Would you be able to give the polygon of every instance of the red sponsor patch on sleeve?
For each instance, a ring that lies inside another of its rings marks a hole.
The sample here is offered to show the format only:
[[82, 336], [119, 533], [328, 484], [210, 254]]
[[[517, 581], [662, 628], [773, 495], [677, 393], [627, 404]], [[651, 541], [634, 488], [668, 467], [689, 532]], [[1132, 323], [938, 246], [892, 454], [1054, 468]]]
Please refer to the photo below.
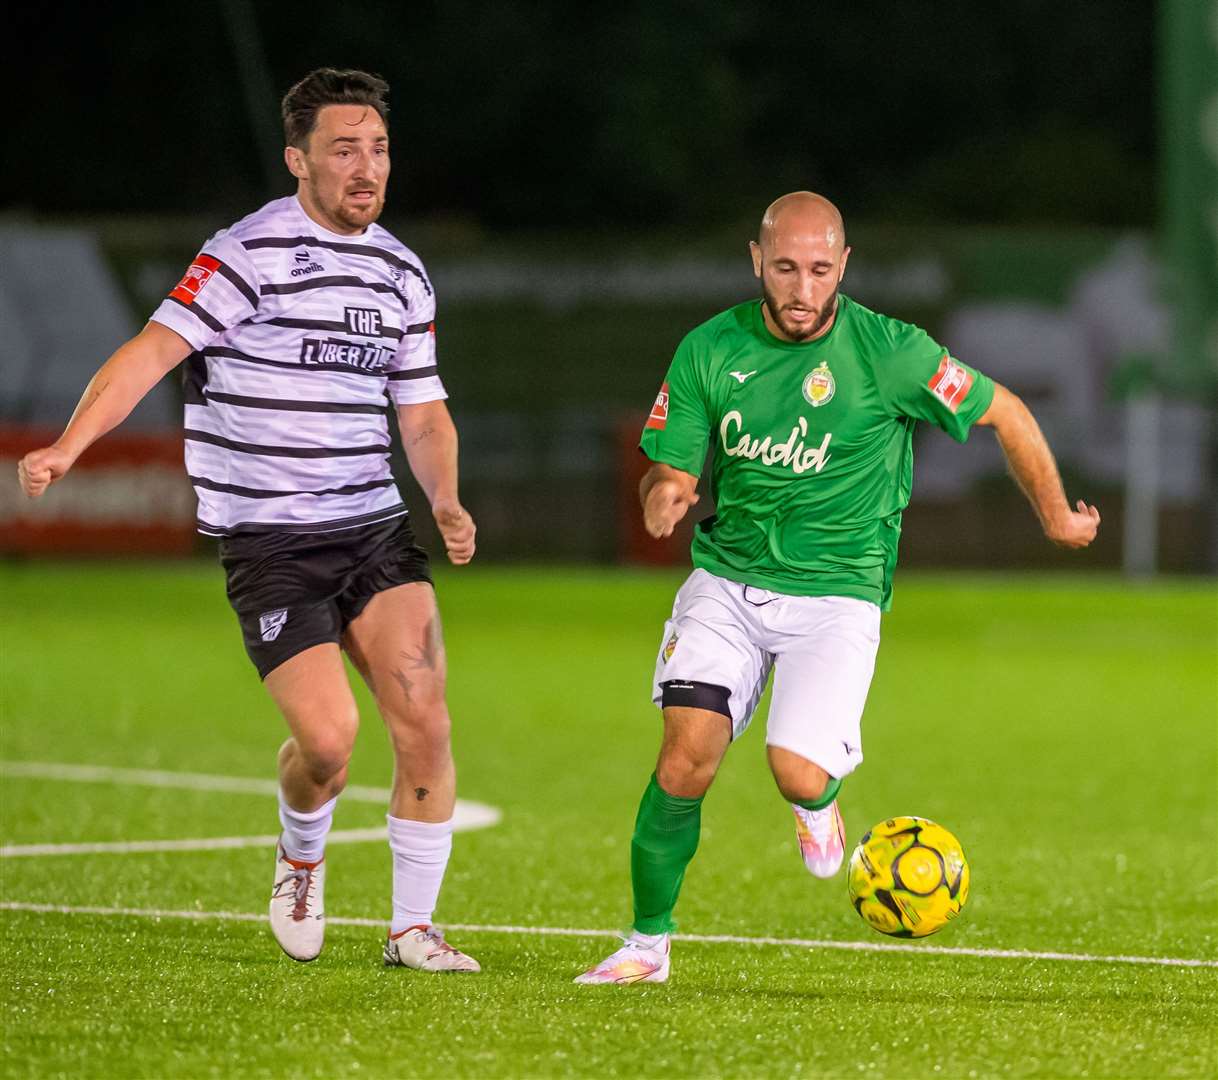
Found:
[[936, 372], [928, 382], [928, 387], [949, 411], [956, 415], [960, 406], [966, 398], [973, 384], [973, 377], [971, 373], [945, 353]]
[[182, 279], [170, 293], [170, 297], [188, 306], [194, 301], [221, 264], [216, 258], [201, 252], [188, 268]]
[[666, 427], [669, 403], [669, 383], [664, 382], [651, 409], [649, 416], [645, 425], [645, 429], [662, 430]]

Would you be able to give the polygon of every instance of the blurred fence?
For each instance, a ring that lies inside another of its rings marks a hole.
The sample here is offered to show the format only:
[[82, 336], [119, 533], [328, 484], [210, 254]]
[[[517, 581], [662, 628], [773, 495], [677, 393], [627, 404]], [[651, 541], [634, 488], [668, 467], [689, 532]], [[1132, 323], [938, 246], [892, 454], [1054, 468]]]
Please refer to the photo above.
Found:
[[[684, 558], [683, 540], [658, 546], [640, 538], [632, 488], [641, 466], [633, 442], [677, 341], [694, 325], [755, 292], [743, 236], [676, 243], [568, 239], [481, 243], [388, 223], [425, 258], [437, 289], [440, 363], [462, 439], [462, 495], [479, 521], [483, 558], [589, 560]], [[1011, 387], [1030, 403], [1055, 449], [1071, 496], [1098, 502], [1106, 522], [1087, 565], [1120, 566], [1127, 481], [1132, 463], [1154, 468], [1159, 566], [1172, 571], [1213, 569], [1214, 401], [1175, 396], [1165, 381], [1153, 428], [1132, 428], [1122, 392], [1128, 370], [1151, 371], [1168, 353], [1171, 321], [1158, 296], [1157, 269], [1146, 237], [1098, 232], [914, 231], [859, 228], [851, 231], [852, 256], [844, 290], [867, 305], [923, 326], [960, 357]], [[0, 364], [6, 374], [0, 394], [0, 468], [10, 469], [27, 427], [61, 428], [92, 371], [170, 289], [214, 223], [125, 220], [75, 228], [0, 224]], [[1053, 551], [1008, 479], [991, 433], [979, 430], [963, 448], [928, 428], [918, 435], [914, 496], [902, 542], [902, 563], [945, 566], [1080, 566], [1080, 559]], [[31, 510], [9, 481], [0, 486], [0, 551], [36, 548], [59, 525], [70, 532], [93, 503], [113, 542], [124, 515], [148, 526], [150, 476], [129, 470], [130, 500], [122, 499], [123, 471], [70, 475], [59, 497], [68, 510]], [[179, 424], [175, 384], [167, 379], [133, 417], [127, 431], [174, 433]], [[156, 497], [168, 517], [190, 513], [185, 477]], [[398, 462], [410, 503], [419, 509], [423, 500]], [[425, 514], [418, 514], [420, 534], [430, 533]]]

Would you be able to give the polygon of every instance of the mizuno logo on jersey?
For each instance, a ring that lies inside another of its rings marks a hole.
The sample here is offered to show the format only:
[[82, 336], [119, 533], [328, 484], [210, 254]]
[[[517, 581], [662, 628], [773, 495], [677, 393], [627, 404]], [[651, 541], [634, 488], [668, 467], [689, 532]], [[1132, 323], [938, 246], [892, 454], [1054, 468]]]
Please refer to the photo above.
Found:
[[746, 372], [732, 371], [728, 374], [737, 380], [742, 386], [747, 379], [753, 375], [757, 374], [756, 370]]
[[310, 338], [306, 338], [301, 342], [300, 362], [307, 366], [366, 371], [376, 371], [386, 366], [394, 354], [394, 350], [380, 345]]
[[782, 442], [774, 442], [771, 435], [759, 440], [743, 429], [743, 417], [739, 411], [733, 410], [724, 415], [719, 430], [724, 452], [727, 456], [759, 460], [766, 465], [777, 465], [790, 468], [798, 475], [810, 470], [819, 473], [830, 458], [828, 451], [832, 433], [826, 433], [819, 447], [808, 447], [804, 441], [808, 436], [807, 420], [801, 416], [787, 439]]

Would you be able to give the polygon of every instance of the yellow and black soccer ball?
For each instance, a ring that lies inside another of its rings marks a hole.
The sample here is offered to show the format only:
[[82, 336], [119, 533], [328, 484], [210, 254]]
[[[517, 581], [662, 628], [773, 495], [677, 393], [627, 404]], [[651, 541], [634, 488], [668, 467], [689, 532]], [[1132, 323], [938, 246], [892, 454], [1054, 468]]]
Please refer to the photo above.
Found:
[[848, 884], [850, 900], [864, 921], [881, 933], [897, 937], [924, 937], [936, 932], [959, 915], [969, 896], [970, 869], [958, 839], [943, 826], [921, 817], [903, 816], [882, 821], [865, 834], [850, 858]]

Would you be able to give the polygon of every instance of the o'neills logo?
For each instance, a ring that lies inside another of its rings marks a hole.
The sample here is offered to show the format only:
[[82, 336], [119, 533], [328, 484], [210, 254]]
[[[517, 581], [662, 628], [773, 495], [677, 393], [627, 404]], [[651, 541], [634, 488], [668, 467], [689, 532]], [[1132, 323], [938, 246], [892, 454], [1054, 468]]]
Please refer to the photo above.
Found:
[[296, 265], [290, 272], [290, 276], [297, 277], [324, 270], [323, 266], [304, 248], [294, 254], [294, 260]]
[[826, 433], [819, 447], [809, 447], [805, 442], [808, 436], [807, 420], [801, 416], [784, 442], [774, 442], [771, 435], [759, 440], [743, 430], [743, 415], [734, 409], [723, 416], [719, 430], [724, 451], [727, 456], [760, 460], [763, 464], [789, 467], [798, 475], [810, 470], [819, 473], [830, 457], [828, 450], [832, 433]]

